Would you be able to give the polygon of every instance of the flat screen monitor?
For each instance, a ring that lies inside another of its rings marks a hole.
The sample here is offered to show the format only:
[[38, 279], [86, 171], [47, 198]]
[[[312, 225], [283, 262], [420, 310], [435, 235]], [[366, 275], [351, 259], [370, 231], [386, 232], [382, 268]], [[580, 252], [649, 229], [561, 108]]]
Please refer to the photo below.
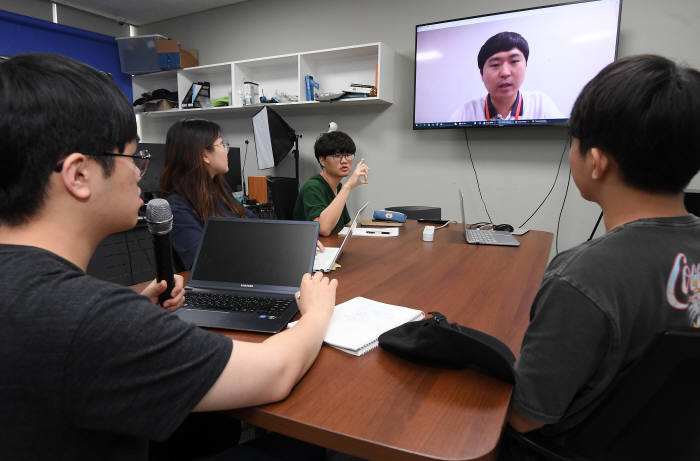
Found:
[[560, 124], [567, 121], [576, 98], [584, 86], [604, 67], [615, 60], [618, 40], [621, 0], [594, 0], [513, 11], [452, 20], [416, 26], [414, 129], [452, 128], [470, 126], [498, 126]]
[[282, 118], [282, 117], [269, 107], [265, 106], [257, 114], [252, 117], [255, 143], [258, 165], [258, 169], [268, 169], [279, 164], [293, 148], [295, 140], [295, 132]]
[[236, 147], [229, 147], [228, 160], [229, 171], [225, 175], [225, 179], [231, 189], [231, 191], [236, 192], [242, 185], [241, 158], [240, 160], [240, 148]]
[[[154, 197], [160, 197], [160, 179], [164, 166], [164, 153], [165, 145], [158, 143], [139, 143], [138, 149], [147, 149], [151, 155], [151, 159], [146, 172], [139, 182], [139, 186], [142, 190], [146, 201]], [[225, 174], [225, 178], [230, 187], [233, 192], [237, 191], [237, 188], [242, 185], [241, 172], [240, 148], [230, 146], [228, 156], [229, 172]]]
[[164, 151], [165, 145], [158, 143], [139, 143], [138, 148], [141, 149], [147, 149], [151, 155], [151, 158], [146, 172], [139, 182], [139, 186], [142, 190], [144, 194], [149, 194], [147, 198], [150, 200], [153, 196], [159, 196], [160, 188], [160, 177], [162, 173], [164, 165]]

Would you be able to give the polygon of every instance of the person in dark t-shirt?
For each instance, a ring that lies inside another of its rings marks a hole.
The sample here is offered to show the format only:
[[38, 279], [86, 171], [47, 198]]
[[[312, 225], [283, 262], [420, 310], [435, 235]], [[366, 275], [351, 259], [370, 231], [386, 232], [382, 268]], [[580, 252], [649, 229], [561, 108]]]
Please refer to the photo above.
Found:
[[[559, 254], [549, 264], [531, 310], [530, 320], [515, 367], [515, 386], [508, 421], [519, 432], [539, 430], [541, 434], [565, 442], [563, 435], [589, 417], [617, 375], [637, 361], [654, 338], [669, 327], [699, 327], [700, 219], [685, 210], [683, 190], [700, 168], [700, 72], [680, 66], [658, 55], [628, 56], [607, 66], [585, 86], [575, 103], [570, 120], [572, 142], [569, 157], [573, 179], [583, 197], [600, 205], [605, 218], [606, 234]], [[516, 446], [502, 449], [501, 459], [529, 459]]]
[[147, 166], [148, 157], [138, 151], [134, 109], [108, 75], [72, 59], [52, 54], [22, 54], [0, 63], [0, 97], [4, 105], [0, 118], [0, 357], [0, 459], [147, 460], [149, 440], [165, 441], [192, 411], [213, 411], [256, 405], [284, 399], [313, 363], [322, 343], [333, 310], [337, 281], [305, 273], [297, 298], [302, 317], [295, 328], [270, 337], [261, 343], [233, 342], [225, 336], [213, 334], [184, 322], [170, 312], [183, 304], [183, 280], [178, 275], [169, 301], [155, 305], [166, 284], [151, 282], [141, 294], [84, 274], [96, 246], [108, 235], [134, 227], [141, 202], [138, 183]]
[[161, 192], [170, 205], [173, 213], [173, 228], [171, 234], [173, 250], [187, 270], [191, 269], [202, 237], [204, 224], [209, 217], [218, 216], [248, 218], [256, 218], [255, 214], [242, 206], [233, 196], [224, 176], [229, 170], [228, 160], [229, 144], [223, 140], [221, 127], [217, 123], [202, 119], [184, 119], [176, 122], [168, 129], [165, 146], [163, 171], [160, 178]]

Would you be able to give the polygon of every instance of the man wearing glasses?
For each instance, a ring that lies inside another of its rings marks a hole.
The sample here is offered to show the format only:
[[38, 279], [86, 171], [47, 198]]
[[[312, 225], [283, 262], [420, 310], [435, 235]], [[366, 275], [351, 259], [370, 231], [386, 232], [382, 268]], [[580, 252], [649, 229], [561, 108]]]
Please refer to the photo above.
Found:
[[301, 281], [299, 308], [302, 316], [296, 327], [255, 343], [237, 341], [202, 330], [167, 311], [179, 308], [184, 300], [183, 279], [177, 276], [171, 299], [157, 307], [157, 297], [166, 288], [153, 281], [142, 293], [89, 276], [84, 272], [97, 245], [108, 235], [133, 228], [142, 203], [138, 183], [148, 164], [148, 152], [137, 152], [137, 131], [133, 108], [109, 76], [64, 56], [40, 53], [20, 55], [0, 63], [0, 100], [5, 101], [0, 116], [0, 320], [0, 426], [3, 431], [0, 459], [93, 459], [146, 460], [150, 440], [165, 441], [191, 412], [224, 410], [283, 400], [311, 366], [320, 349], [333, 310], [337, 283], [318, 274], [305, 274]]
[[[314, 147], [315, 155], [322, 169], [320, 173], [311, 177], [300, 189], [294, 209], [294, 219], [319, 222], [319, 235], [328, 236], [332, 233], [338, 232], [351, 221], [346, 205], [351, 190], [362, 184], [367, 184], [368, 180], [369, 168], [361, 158], [351, 176], [350, 174], [356, 147], [352, 139], [345, 132], [333, 131], [321, 135], [317, 140]], [[351, 177], [342, 185], [341, 180], [349, 175]]]
[[[111, 157], [127, 157], [132, 159], [138, 171], [139, 178], [143, 177], [148, 167], [151, 157], [150, 152], [146, 149], [142, 149], [130, 154], [112, 152], [90, 153], [85, 155], [96, 157], [104, 156]], [[54, 168], [54, 172], [61, 173], [63, 169], [64, 162], [62, 161]]]

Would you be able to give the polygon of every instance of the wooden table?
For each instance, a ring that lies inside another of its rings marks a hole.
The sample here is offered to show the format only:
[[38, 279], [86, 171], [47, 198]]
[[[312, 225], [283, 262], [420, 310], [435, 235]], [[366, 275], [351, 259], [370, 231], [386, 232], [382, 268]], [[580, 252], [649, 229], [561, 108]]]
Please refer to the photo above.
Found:
[[[452, 460], [495, 459], [497, 446], [507, 412], [512, 385], [471, 370], [446, 370], [416, 365], [378, 349], [358, 358], [324, 345], [316, 362], [286, 400], [282, 402], [232, 411], [235, 416], [252, 424], [362, 458], [382, 460], [414, 460], [437, 459]], [[528, 322], [530, 307], [538, 288], [548, 258], [552, 237], [550, 233], [532, 231], [520, 237], [521, 247], [478, 246], [465, 244], [461, 223], [436, 231], [434, 243], [421, 240], [423, 226], [409, 220], [401, 229], [399, 238], [352, 237], [339, 261], [342, 267], [331, 274], [338, 279], [337, 303], [359, 296], [387, 303], [443, 313], [449, 320], [486, 332], [500, 339], [518, 355], [523, 335]], [[261, 342], [267, 337], [260, 334], [214, 330], [235, 339]], [[328, 246], [339, 246], [339, 237], [322, 238]]]

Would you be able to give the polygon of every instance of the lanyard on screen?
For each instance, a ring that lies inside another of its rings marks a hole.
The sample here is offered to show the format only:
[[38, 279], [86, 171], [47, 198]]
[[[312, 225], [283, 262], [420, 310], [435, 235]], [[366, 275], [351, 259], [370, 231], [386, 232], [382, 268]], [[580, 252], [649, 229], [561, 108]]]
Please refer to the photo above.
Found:
[[[515, 103], [511, 112], [511, 116], [516, 120], [518, 120], [520, 115], [522, 115], [522, 105], [523, 97], [519, 91], [516, 100], [516, 105]], [[489, 111], [490, 101], [490, 95], [488, 95], [485, 102], [485, 110], [486, 120], [489, 121], [491, 120], [490, 109]]]

